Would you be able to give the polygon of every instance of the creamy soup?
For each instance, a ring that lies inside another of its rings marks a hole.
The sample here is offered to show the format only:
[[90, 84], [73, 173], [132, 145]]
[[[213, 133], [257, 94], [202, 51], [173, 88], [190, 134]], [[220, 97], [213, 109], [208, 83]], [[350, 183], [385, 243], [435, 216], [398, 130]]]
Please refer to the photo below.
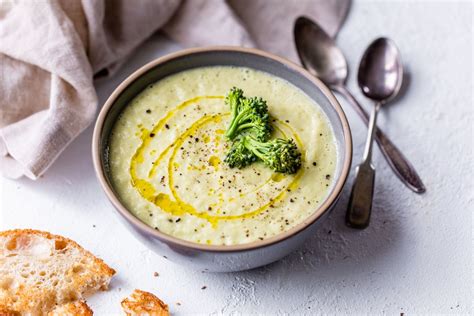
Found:
[[[325, 199], [332, 185], [336, 164], [337, 151], [333, 132], [327, 118], [317, 104], [298, 88], [286, 81], [263, 72], [241, 67], [220, 66], [200, 68], [186, 71], [167, 77], [149, 86], [130, 102], [118, 119], [111, 133], [109, 144], [109, 158], [110, 172], [113, 185], [122, 202], [134, 215], [153, 228], [167, 234], [186, 240], [204, 244], [219, 245], [234, 245], [265, 239], [290, 229], [310, 216]], [[223, 162], [231, 143], [223, 136], [230, 120], [229, 107], [224, 101], [224, 97], [233, 86], [241, 88], [247, 97], [258, 96], [267, 101], [273, 129], [272, 137], [293, 138], [302, 154], [302, 166], [296, 174], [291, 175], [276, 173], [261, 163], [256, 162], [242, 169], [230, 168]]]

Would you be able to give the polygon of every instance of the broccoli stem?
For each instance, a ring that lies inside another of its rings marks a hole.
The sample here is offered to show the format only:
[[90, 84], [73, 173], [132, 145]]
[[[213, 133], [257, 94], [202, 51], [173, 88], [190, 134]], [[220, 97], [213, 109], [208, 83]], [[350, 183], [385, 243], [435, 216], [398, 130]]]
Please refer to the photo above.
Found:
[[243, 111], [235, 116], [234, 117], [229, 128], [228, 129], [225, 135], [227, 137], [230, 139], [234, 139], [237, 133], [237, 131], [241, 125], [240, 122], [245, 121], [247, 118], [248, 120], [248, 113], [245, 112], [247, 111]]
[[269, 149], [269, 143], [268, 142], [264, 143], [258, 141], [252, 137], [248, 136], [250, 137], [245, 137], [244, 142], [245, 147], [252, 152], [259, 158], [263, 161], [267, 160], [267, 156]]

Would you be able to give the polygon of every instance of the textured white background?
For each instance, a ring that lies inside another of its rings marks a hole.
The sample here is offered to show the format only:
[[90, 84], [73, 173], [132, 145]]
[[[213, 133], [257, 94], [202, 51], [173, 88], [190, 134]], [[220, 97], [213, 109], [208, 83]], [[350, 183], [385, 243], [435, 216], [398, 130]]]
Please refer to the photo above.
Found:
[[[116, 219], [95, 178], [91, 162], [90, 145], [92, 127], [83, 133], [65, 152], [41, 180], [34, 182], [25, 179], [18, 181], [2, 180], [0, 223], [1, 228], [33, 227], [68, 236], [101, 257], [118, 271], [109, 292], [99, 294], [88, 300], [98, 315], [119, 313], [119, 301], [135, 287], [154, 292], [169, 304], [173, 314], [278, 314], [427, 313], [472, 313], [473, 285], [473, 130], [473, 67], [472, 63], [473, 35], [472, 23], [473, 11], [471, 2], [379, 2], [356, 1], [337, 40], [347, 57], [352, 71], [349, 85], [364, 105], [370, 106], [358, 91], [355, 81], [357, 64], [366, 45], [377, 36], [384, 35], [391, 37], [399, 44], [409, 75], [409, 89], [399, 101], [387, 107], [380, 116], [380, 124], [417, 168], [427, 187], [427, 193], [422, 196], [410, 193], [392, 173], [376, 150], [377, 183], [376, 196], [371, 226], [362, 232], [344, 227], [343, 218], [348, 197], [348, 185], [337, 208], [322, 226], [319, 232], [298, 251], [278, 262], [252, 271], [229, 274], [205, 274], [176, 265], [153, 253], [136, 241]], [[177, 49], [161, 37], [155, 36], [142, 47], [115, 77], [97, 84], [101, 103], [128, 74], [151, 59]], [[359, 162], [366, 131], [351, 109], [343, 102], [352, 127], [355, 147], [354, 162]]]

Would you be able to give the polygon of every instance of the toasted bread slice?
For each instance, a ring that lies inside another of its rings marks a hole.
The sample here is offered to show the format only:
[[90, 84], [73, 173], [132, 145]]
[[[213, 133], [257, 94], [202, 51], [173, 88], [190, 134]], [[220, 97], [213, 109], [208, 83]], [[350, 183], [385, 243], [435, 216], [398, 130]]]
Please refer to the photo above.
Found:
[[125, 299], [121, 302], [122, 308], [126, 315], [137, 316], [169, 316], [168, 306], [157, 297], [151, 293], [135, 289], [133, 293], [129, 297]]
[[57, 306], [80, 300], [84, 296], [99, 290], [106, 290], [115, 271], [99, 259], [70, 239], [40, 231], [27, 229], [0, 232], [0, 310], [34, 315], [38, 314], [45, 315]]
[[78, 301], [67, 303], [63, 305], [58, 306], [48, 313], [48, 316], [92, 316], [93, 312], [84, 300], [79, 300], [81, 301]]

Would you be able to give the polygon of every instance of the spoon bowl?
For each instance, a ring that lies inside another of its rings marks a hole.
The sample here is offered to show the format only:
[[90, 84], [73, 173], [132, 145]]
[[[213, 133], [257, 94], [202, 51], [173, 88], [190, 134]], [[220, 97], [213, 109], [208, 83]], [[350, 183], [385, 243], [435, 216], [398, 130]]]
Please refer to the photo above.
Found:
[[305, 17], [300, 17], [295, 21], [294, 32], [295, 41], [300, 59], [303, 65], [310, 73], [319, 78], [328, 85], [343, 85], [348, 75], [348, 68], [346, 60], [341, 50], [336, 45], [333, 39], [318, 25], [311, 20]]
[[[299, 57], [304, 67], [312, 74], [320, 79], [330, 88], [344, 97], [368, 126], [369, 120], [369, 115], [344, 85], [348, 75], [348, 67], [345, 57], [332, 38], [316, 23], [305, 17], [299, 17], [296, 21], [294, 27], [294, 38]], [[390, 41], [386, 40], [374, 43], [376, 52], [388, 45], [389, 49], [385, 50], [387, 55], [383, 55], [383, 60], [391, 60], [395, 62], [386, 66], [391, 68], [382, 78], [372, 75], [368, 77], [364, 76], [360, 82], [363, 86], [363, 90], [376, 99], [385, 99], [390, 100], [397, 95], [401, 85], [402, 70], [397, 47]], [[406, 186], [416, 193], [425, 193], [425, 187], [415, 169], [406, 158], [381, 129], [375, 127], [375, 138], [383, 155], [394, 172]], [[364, 74], [372, 71], [374, 66], [367, 64], [368, 58], [364, 58], [364, 69], [369, 66], [371, 70], [364, 70]], [[381, 82], [381, 87], [376, 87], [377, 94], [373, 94], [373, 85]]]
[[358, 75], [358, 84], [365, 96], [375, 101], [383, 104], [393, 99], [399, 92], [401, 87], [403, 75], [403, 69], [399, 51], [397, 47], [393, 41], [387, 38], [378, 38], [368, 47], [361, 60]]

